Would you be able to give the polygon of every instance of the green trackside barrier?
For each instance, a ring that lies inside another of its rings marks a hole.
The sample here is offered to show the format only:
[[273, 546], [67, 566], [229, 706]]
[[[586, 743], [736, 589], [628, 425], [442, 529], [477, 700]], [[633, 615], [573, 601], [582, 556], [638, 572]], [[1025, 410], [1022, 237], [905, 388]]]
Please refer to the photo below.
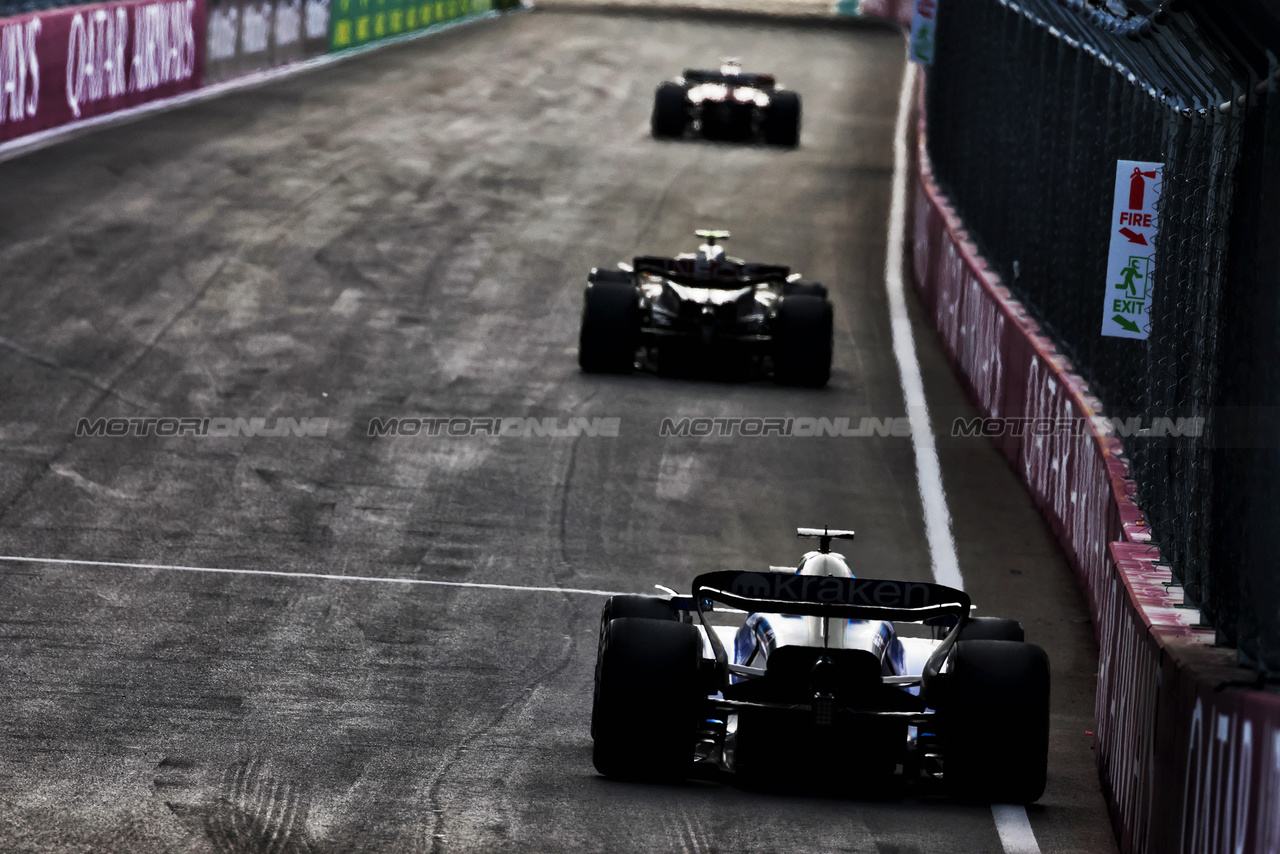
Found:
[[510, 0], [330, 0], [330, 53], [358, 47], [385, 39], [393, 38], [497, 10], [519, 7], [519, 2]]

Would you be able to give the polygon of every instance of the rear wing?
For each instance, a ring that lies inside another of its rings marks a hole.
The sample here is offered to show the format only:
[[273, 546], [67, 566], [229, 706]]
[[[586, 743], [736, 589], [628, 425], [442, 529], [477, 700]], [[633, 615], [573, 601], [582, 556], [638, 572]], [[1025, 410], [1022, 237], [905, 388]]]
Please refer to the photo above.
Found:
[[756, 73], [749, 73], [727, 74], [714, 70], [686, 69], [682, 76], [686, 82], [693, 84], [716, 83], [733, 86], [740, 86], [764, 89], [769, 89], [775, 86], [775, 78], [772, 74]]
[[660, 276], [684, 285], [699, 287], [726, 288], [742, 287], [772, 281], [784, 281], [791, 272], [788, 266], [753, 263], [740, 263], [725, 259], [710, 261], [701, 261], [691, 258], [672, 258], [656, 256], [636, 256], [632, 264], [636, 273]]
[[897, 580], [822, 576], [806, 576], [793, 573], [762, 573], [747, 571], [719, 571], [696, 576], [692, 588], [693, 608], [705, 630], [714, 652], [721, 679], [727, 684], [729, 668], [727, 655], [717, 635], [708, 622], [706, 614], [716, 602], [745, 611], [787, 614], [828, 618], [921, 622], [941, 617], [955, 617], [956, 625], [934, 651], [923, 669], [922, 678], [927, 695], [928, 684], [938, 673], [969, 618], [972, 600], [965, 592], [938, 584]]
[[918, 622], [937, 617], [954, 616], [958, 619], [967, 618], [971, 605], [970, 597], [962, 591], [932, 583], [880, 579], [808, 576], [791, 573], [762, 573], [747, 571], [719, 571], [698, 576], [693, 583], [692, 593], [695, 605], [708, 600], [744, 610], [833, 618], [895, 620], [905, 622]]

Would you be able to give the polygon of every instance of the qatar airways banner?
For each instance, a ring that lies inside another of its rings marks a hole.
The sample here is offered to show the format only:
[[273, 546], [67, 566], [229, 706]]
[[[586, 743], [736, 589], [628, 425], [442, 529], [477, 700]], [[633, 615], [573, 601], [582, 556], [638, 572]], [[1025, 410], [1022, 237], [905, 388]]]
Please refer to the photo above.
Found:
[[205, 41], [205, 0], [166, 0], [162, 2], [129, 1], [79, 6], [0, 19], [0, 141], [6, 140], [194, 89], [200, 85]]

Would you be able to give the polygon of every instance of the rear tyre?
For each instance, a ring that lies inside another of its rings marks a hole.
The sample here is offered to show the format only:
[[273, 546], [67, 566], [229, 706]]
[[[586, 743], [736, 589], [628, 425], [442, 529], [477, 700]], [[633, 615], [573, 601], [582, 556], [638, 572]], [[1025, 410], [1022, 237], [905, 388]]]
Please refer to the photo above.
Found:
[[689, 120], [685, 89], [679, 84], [672, 82], [663, 82], [656, 91], [653, 112], [651, 118], [652, 135], [656, 138], [678, 138], [683, 136]]
[[592, 268], [588, 275], [588, 283], [607, 282], [629, 285], [634, 284], [633, 274], [624, 271], [620, 269], [596, 268]]
[[616, 595], [608, 598], [602, 608], [601, 625], [601, 634], [613, 619], [634, 618], [680, 621], [680, 614], [672, 605], [671, 600], [655, 596], [629, 595]]
[[817, 296], [798, 295], [783, 297], [779, 302], [773, 325], [773, 356], [775, 380], [781, 384], [815, 387], [826, 386], [830, 376], [832, 355], [833, 317], [831, 302]]
[[703, 643], [697, 628], [691, 624], [660, 619], [618, 618], [608, 623], [598, 658], [596, 681], [596, 697], [592, 715], [593, 763], [601, 775], [629, 779], [678, 779], [688, 776], [694, 757], [700, 701], [699, 667]]
[[770, 104], [762, 116], [761, 129], [765, 142], [770, 145], [793, 147], [798, 145], [801, 121], [801, 99], [797, 93], [785, 90], [775, 92], [771, 98]]
[[995, 640], [1021, 642], [1025, 642], [1025, 633], [1021, 623], [1015, 620], [991, 617], [973, 617], [967, 622], [958, 640], [964, 641], [979, 640]]
[[948, 676], [944, 706], [939, 709], [943, 732], [943, 778], [950, 796], [969, 801], [1027, 804], [1036, 801], [1044, 792], [1047, 776], [1050, 674], [1048, 658], [1043, 649], [1033, 644], [995, 640], [966, 640], [956, 643]]
[[628, 595], [615, 595], [607, 599], [602, 609], [598, 645], [595, 686], [593, 690], [593, 716], [591, 735], [595, 735], [595, 712], [599, 702], [599, 672], [608, 626], [614, 619], [633, 618], [673, 621], [680, 621], [680, 614], [671, 604], [670, 600], [652, 596]]
[[604, 281], [590, 282], [585, 292], [583, 313], [579, 344], [579, 363], [582, 370], [591, 373], [628, 373], [633, 370], [640, 326], [637, 288], [629, 281]]

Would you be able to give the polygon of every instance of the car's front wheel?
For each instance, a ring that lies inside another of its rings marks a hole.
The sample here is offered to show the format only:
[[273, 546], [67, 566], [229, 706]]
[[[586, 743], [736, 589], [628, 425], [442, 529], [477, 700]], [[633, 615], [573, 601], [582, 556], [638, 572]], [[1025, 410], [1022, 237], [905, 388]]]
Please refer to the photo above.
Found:
[[695, 625], [663, 619], [621, 618], [608, 622], [598, 656], [595, 698], [592, 721], [593, 763], [602, 775], [631, 779], [678, 779], [687, 776], [693, 764], [701, 699], [699, 670], [703, 642]]

